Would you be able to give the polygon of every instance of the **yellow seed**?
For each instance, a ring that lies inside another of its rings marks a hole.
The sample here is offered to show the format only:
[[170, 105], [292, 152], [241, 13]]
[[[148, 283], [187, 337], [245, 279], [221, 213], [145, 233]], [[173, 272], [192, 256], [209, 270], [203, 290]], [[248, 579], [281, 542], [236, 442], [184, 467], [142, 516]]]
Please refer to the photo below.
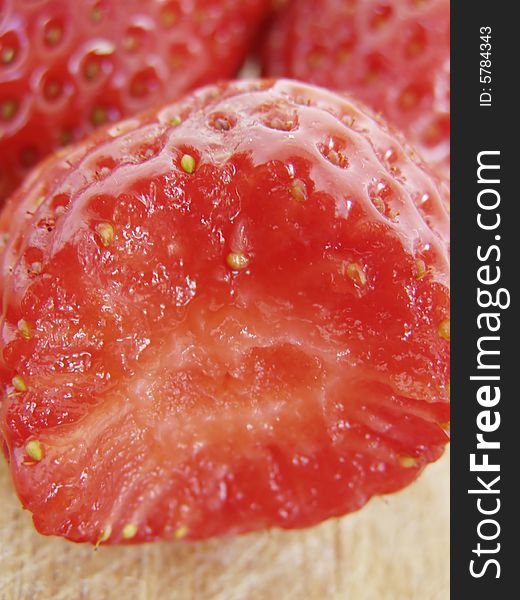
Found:
[[3, 120], [7, 121], [13, 118], [17, 112], [18, 106], [15, 100], [5, 100], [0, 103], [0, 116]]
[[2, 52], [1, 55], [1, 62], [4, 64], [8, 64], [12, 62], [14, 58], [16, 53], [14, 48], [10, 47], [5, 47]]
[[170, 9], [165, 9], [162, 13], [160, 17], [160, 21], [162, 26], [165, 27], [172, 27], [176, 20], [176, 16], [174, 11]]
[[59, 135], [59, 144], [63, 146], [65, 146], [71, 143], [73, 139], [73, 134], [71, 130], [67, 129], [62, 129]]
[[416, 262], [416, 267], [417, 271], [416, 275], [416, 279], [419, 280], [425, 277], [428, 273], [429, 272], [424, 261], [421, 259], [417, 259]]
[[175, 127], [181, 124], [182, 123], [182, 119], [179, 115], [172, 117], [169, 122], [172, 127]]
[[100, 240], [103, 246], [108, 247], [113, 243], [114, 239], [114, 229], [110, 223], [101, 223], [96, 226], [96, 231], [100, 238]]
[[439, 142], [442, 136], [442, 131], [441, 127], [438, 122], [431, 122], [425, 129], [423, 133], [423, 138], [427, 143], [432, 145]]
[[184, 63], [184, 59], [178, 55], [172, 54], [170, 58], [169, 63], [171, 67], [172, 70], [177, 70], [183, 67]]
[[99, 23], [102, 19], [102, 12], [99, 7], [95, 7], [91, 10], [90, 14], [90, 18], [93, 23]]
[[372, 202], [376, 209], [383, 215], [385, 215], [386, 211], [386, 206], [384, 201], [380, 196], [376, 196], [372, 198]]
[[337, 61], [340, 63], [344, 63], [351, 57], [352, 53], [353, 52], [349, 49], [344, 48], [339, 50], [336, 54]]
[[444, 319], [440, 324], [438, 330], [439, 335], [443, 338], [448, 341], [450, 341], [450, 320], [448, 319]]
[[53, 46], [57, 44], [61, 39], [63, 32], [60, 26], [52, 26], [45, 34], [45, 39], [48, 44]]
[[398, 218], [400, 214], [400, 212], [398, 211], [396, 211], [390, 208], [390, 209], [387, 216], [389, 219], [395, 222]]
[[100, 73], [101, 69], [100, 63], [91, 59], [85, 66], [84, 72], [85, 76], [88, 80], [92, 80], [96, 78], [99, 73]]
[[370, 84], [377, 80], [379, 78], [379, 74], [377, 70], [373, 69], [368, 69], [363, 79], [365, 84]]
[[442, 423], [440, 423], [441, 428], [445, 430], [445, 431], [449, 433], [450, 431], [450, 421]]
[[371, 24], [373, 28], [375, 30], [379, 29], [387, 23], [390, 17], [388, 14], [379, 14], [374, 17]]
[[356, 284], [363, 286], [367, 284], [367, 278], [364, 271], [361, 266], [357, 263], [354, 262], [349, 264], [347, 267], [347, 274], [352, 280]]
[[309, 54], [308, 59], [308, 64], [310, 68], [315, 69], [321, 66], [325, 57], [324, 54], [318, 51], [314, 51]]
[[37, 440], [31, 440], [26, 444], [25, 449], [28, 456], [32, 459], [38, 462], [42, 460], [43, 456], [43, 449], [40, 442]]
[[334, 150], [335, 149], [330, 149], [326, 154], [326, 158], [334, 165], [343, 168], [348, 167], [348, 159], [343, 152]]
[[415, 106], [418, 102], [419, 98], [416, 92], [410, 90], [406, 90], [408, 91], [403, 92], [400, 97], [399, 102], [404, 109], [410, 109]]
[[20, 332], [22, 336], [25, 340], [29, 340], [32, 336], [32, 330], [30, 324], [24, 319], [20, 319], [17, 325]]
[[312, 100], [309, 98], [304, 97], [306, 96], [301, 95], [299, 96], [298, 96], [293, 100], [298, 104], [299, 104], [303, 106], [311, 106], [312, 104]]
[[175, 539], [180, 539], [184, 538], [187, 534], [188, 532], [188, 528], [185, 526], [181, 526], [175, 531], [174, 535]]
[[355, 123], [355, 119], [353, 116], [349, 115], [344, 115], [341, 120], [342, 122], [350, 128], [354, 128], [353, 127]]
[[184, 171], [189, 174], [191, 174], [195, 171], [196, 163], [195, 159], [192, 155], [185, 154], [181, 159], [181, 166]]
[[132, 52], [136, 50], [139, 46], [139, 42], [138, 38], [134, 35], [128, 35], [123, 38], [123, 46], [127, 51]]
[[112, 526], [108, 524], [101, 532], [100, 536], [99, 536], [95, 546], [96, 548], [102, 543], [106, 542], [110, 537], [112, 533]]
[[208, 20], [207, 12], [206, 12], [202, 10], [199, 10], [195, 11], [194, 16], [195, 20], [200, 24], [202, 24], [206, 21]]
[[108, 118], [108, 112], [106, 108], [101, 106], [96, 106], [91, 114], [91, 121], [94, 126], [99, 126], [106, 122]]
[[44, 93], [46, 98], [51, 101], [57, 99], [61, 94], [62, 90], [61, 83], [54, 81], [49, 81], [45, 86]]
[[411, 57], [416, 57], [424, 51], [425, 47], [424, 43], [420, 41], [416, 40], [412, 40], [407, 44], [406, 49], [406, 53]]
[[294, 179], [290, 185], [290, 191], [293, 198], [298, 202], [305, 202], [308, 198], [306, 183], [299, 179]]
[[226, 259], [227, 264], [231, 269], [236, 270], [241, 270], [245, 268], [249, 265], [249, 259], [242, 253], [233, 252], [229, 253]]
[[411, 468], [417, 465], [417, 461], [414, 457], [406, 455], [404, 455], [399, 457], [398, 461], [401, 466], [405, 468]]
[[136, 525], [132, 523], [129, 523], [124, 526], [122, 531], [122, 535], [124, 539], [132, 539], [137, 533], [138, 529], [137, 525]]
[[287, 115], [283, 116], [272, 116], [265, 120], [265, 125], [270, 128], [275, 129], [282, 131], [291, 131], [294, 126], [294, 120], [290, 119]]
[[16, 390], [20, 392], [23, 392], [27, 391], [27, 386], [24, 380], [20, 375], [17, 375], [12, 378], [12, 384]]

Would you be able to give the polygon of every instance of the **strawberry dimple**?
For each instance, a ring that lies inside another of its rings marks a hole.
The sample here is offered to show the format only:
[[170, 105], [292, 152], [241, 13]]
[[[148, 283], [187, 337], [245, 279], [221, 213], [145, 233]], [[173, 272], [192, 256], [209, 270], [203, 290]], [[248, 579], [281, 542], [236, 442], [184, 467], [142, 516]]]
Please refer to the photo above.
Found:
[[449, 0], [430, 0], [426, 3], [406, 0], [391, 0], [383, 3], [378, 0], [300, 0], [289, 5], [275, 21], [268, 36], [263, 53], [263, 70], [269, 76], [288, 76], [354, 94], [374, 109], [381, 112], [389, 122], [402, 129], [424, 158], [445, 174], [449, 174], [449, 140], [450, 130], [449, 87]]
[[292, 81], [252, 81], [211, 86], [165, 108], [101, 130], [65, 155], [38, 167], [4, 209], [0, 222], [10, 232], [1, 256], [3, 306], [0, 373], [6, 392], [0, 416], [16, 489], [41, 532], [93, 543], [124, 543], [166, 538], [198, 539], [274, 526], [298, 528], [360, 508], [372, 495], [396, 491], [414, 479], [425, 464], [438, 458], [447, 439], [449, 362], [448, 220], [441, 187], [392, 132], [348, 98]]
[[111, 1], [106, 2], [55, 0], [51, 2], [17, 2], [11, 0], [3, 10], [0, 25], [0, 201], [4, 199], [38, 161], [54, 150], [82, 138], [95, 127], [130, 115], [166, 100], [174, 100], [188, 90], [212, 81], [233, 76], [243, 60], [249, 43], [269, 7], [269, 0], [227, 0], [223, 2], [200, 0], [190, 3], [130, 0], [124, 3]]

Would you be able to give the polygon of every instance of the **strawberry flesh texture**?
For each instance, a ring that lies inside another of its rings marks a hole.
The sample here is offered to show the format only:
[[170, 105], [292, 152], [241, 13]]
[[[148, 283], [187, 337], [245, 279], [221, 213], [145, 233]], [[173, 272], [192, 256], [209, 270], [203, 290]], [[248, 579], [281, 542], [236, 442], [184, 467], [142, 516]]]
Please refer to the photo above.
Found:
[[8, 195], [36, 162], [57, 148], [82, 138], [99, 124], [120, 119], [169, 100], [175, 100], [189, 90], [210, 82], [234, 76], [246, 55], [248, 47], [269, 7], [269, 0], [197, 0], [187, 3], [158, 0], [98, 0], [18, 2], [7, 1], [0, 16], [0, 200]]
[[449, 0], [299, 0], [290, 4], [275, 21], [267, 37], [263, 54], [263, 68], [266, 75], [274, 77], [286, 76], [354, 94], [376, 111], [380, 111], [389, 122], [401, 129], [426, 160], [445, 176], [449, 176], [450, 136], [450, 17]]
[[[360, 508], [372, 495], [396, 491], [415, 479], [425, 464], [438, 458], [447, 440], [449, 344], [438, 332], [449, 313], [447, 226], [442, 187], [408, 156], [399, 139], [351, 101], [311, 86], [282, 81], [228, 84], [206, 88], [184, 101], [120, 126], [98, 132], [63, 159], [52, 159], [35, 172], [5, 208], [2, 220], [13, 223], [2, 257], [3, 286], [2, 377], [6, 392], [1, 411], [1, 430], [16, 489], [39, 531], [79, 541], [116, 543], [180, 537], [198, 539], [274, 526], [294, 529]], [[35, 463], [26, 453], [28, 440], [40, 442], [44, 457]], [[236, 271], [225, 262], [231, 252], [247, 257], [248, 265]], [[109, 223], [114, 237], [105, 247], [98, 226]], [[195, 159], [195, 172], [185, 173], [180, 163], [186, 153]], [[28, 390], [13, 390], [13, 376], [22, 376]], [[30, 340], [20, 335], [20, 319], [31, 325]], [[135, 536], [125, 541], [124, 526], [136, 526]], [[420, 259], [427, 267], [426, 274], [416, 268]]]

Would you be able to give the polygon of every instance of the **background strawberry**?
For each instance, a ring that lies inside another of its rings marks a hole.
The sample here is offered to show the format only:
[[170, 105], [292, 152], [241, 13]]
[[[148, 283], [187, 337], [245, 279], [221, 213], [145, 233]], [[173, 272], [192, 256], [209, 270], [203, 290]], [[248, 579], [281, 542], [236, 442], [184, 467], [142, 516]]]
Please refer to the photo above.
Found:
[[298, 0], [289, 4], [286, 10], [275, 22], [269, 35], [264, 54], [264, 72], [270, 76], [286, 76], [353, 93], [401, 129], [429, 162], [437, 165], [444, 174], [449, 174], [449, 144], [450, 122], [449, 46], [450, 10], [449, 0]]
[[78, 139], [100, 124], [130, 115], [159, 102], [175, 99], [188, 90], [205, 83], [233, 76], [243, 61], [249, 45], [270, 4], [270, 0], [30, 0], [3, 0], [0, 4], [0, 202], [37, 161], [54, 149]]
[[41, 532], [94, 543], [136, 542], [161, 538], [200, 538], [267, 527], [299, 528], [361, 507], [372, 495], [396, 491], [415, 479], [425, 464], [438, 458], [447, 439], [449, 362], [448, 220], [437, 183], [386, 127], [346, 98], [301, 83], [254, 81], [205, 88], [181, 102], [99, 131], [66, 155], [39, 167], [11, 199], [0, 220], [12, 224], [0, 263], [3, 280], [0, 377], [5, 391], [0, 412], [0, 430], [17, 491]]

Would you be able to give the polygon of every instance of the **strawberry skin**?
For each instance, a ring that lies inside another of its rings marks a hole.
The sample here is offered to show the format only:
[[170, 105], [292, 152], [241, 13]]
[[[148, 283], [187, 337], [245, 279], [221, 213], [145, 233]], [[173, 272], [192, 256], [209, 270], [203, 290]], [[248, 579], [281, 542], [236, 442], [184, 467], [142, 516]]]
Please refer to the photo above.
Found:
[[375, 110], [382, 113], [388, 121], [401, 129], [429, 163], [436, 166], [443, 175], [449, 175], [450, 137], [450, 4], [448, 0], [299, 0], [291, 3], [273, 25], [266, 41], [264, 52], [264, 72], [269, 76], [286, 76], [354, 94]]
[[284, 80], [228, 83], [204, 88], [177, 103], [98, 131], [81, 144], [39, 166], [7, 204], [0, 219], [7, 232], [0, 264], [3, 279], [0, 376], [4, 390], [0, 414], [0, 430], [16, 490], [40, 532], [82, 542], [114, 544], [167, 539], [200, 539], [269, 527], [300, 528], [360, 508], [372, 496], [402, 489], [443, 452], [449, 415], [449, 323], [448, 224], [444, 189], [384, 124], [350, 99], [304, 84]]
[[33, 1], [3, 0], [0, 9], [0, 201], [18, 184], [36, 162], [54, 149], [79, 139], [100, 124], [121, 119], [158, 103], [174, 100], [190, 89], [223, 78], [233, 77], [243, 60], [249, 46], [270, 5], [270, 0], [193, 0], [189, 2], [162, 0], [42, 0]]

